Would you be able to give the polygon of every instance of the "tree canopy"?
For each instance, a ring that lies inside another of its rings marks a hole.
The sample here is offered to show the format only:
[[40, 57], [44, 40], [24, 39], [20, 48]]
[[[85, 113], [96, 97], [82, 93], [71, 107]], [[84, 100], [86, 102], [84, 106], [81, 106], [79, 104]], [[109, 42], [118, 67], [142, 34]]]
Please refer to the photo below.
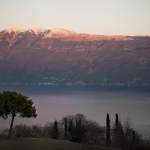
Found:
[[13, 126], [14, 116], [15, 118], [18, 113], [19, 115], [19, 116], [24, 118], [25, 117], [29, 118], [32, 117], [36, 118], [35, 117], [37, 116], [35, 107], [31, 105], [33, 104], [32, 100], [29, 100], [28, 97], [14, 91], [4, 91], [0, 93], [0, 117], [4, 117], [2, 118], [7, 119], [9, 114], [12, 118], [9, 132], [9, 136], [11, 136], [11, 131]]

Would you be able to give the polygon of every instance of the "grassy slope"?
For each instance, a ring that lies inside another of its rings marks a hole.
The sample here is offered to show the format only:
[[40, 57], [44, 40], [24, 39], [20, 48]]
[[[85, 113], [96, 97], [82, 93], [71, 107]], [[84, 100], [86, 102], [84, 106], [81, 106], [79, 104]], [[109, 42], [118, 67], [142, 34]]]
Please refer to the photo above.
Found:
[[[60, 140], [45, 139], [31, 138], [16, 138], [14, 139], [0, 139], [0, 150], [81, 150], [83, 149], [83, 145], [81, 144], [71, 142]], [[96, 147], [92, 147], [92, 150], [110, 150], [106, 148]], [[90, 147], [86, 148], [87, 149]]]

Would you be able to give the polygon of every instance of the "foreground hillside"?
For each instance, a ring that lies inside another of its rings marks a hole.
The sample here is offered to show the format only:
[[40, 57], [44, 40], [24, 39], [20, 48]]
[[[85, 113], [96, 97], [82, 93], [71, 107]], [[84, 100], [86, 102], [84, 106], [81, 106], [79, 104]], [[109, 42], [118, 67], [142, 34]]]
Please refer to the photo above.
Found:
[[81, 84], [79, 85], [87, 84], [91, 85], [95, 84], [102, 85], [107, 85], [111, 84], [116, 85], [150, 85], [150, 37], [148, 36], [142, 37], [144, 36], [113, 36], [95, 35], [81, 34], [66, 30], [62, 29], [50, 29], [52, 30], [36, 29], [25, 30], [23, 29], [10, 29], [8, 30], [4, 30], [0, 32], [0, 83], [30, 84]]
[[[83, 145], [82, 144], [74, 143], [66, 141], [58, 140], [47, 139], [33, 138], [18, 138], [16, 139], [0, 139], [0, 149], [3, 150], [81, 150], [83, 149]], [[91, 148], [93, 149], [91, 150], [110, 150], [107, 148], [103, 148], [96, 146], [88, 147], [90, 146], [85, 146], [85, 150]]]

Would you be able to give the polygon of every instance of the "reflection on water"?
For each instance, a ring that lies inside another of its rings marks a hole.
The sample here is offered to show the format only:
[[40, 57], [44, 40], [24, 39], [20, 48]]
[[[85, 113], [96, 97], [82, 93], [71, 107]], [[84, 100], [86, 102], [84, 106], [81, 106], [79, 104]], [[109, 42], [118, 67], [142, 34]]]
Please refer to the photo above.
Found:
[[[38, 117], [35, 119], [24, 119], [16, 117], [15, 120], [15, 124], [25, 123], [28, 124], [33, 124], [35, 123], [44, 124], [48, 121], [52, 122], [56, 119], [58, 120], [67, 115], [73, 115], [78, 113], [82, 113], [88, 118], [86, 119], [91, 119], [97, 121], [102, 125], [105, 125], [107, 111], [110, 115], [111, 122], [115, 121], [115, 113], [118, 113], [122, 121], [127, 117], [131, 117], [135, 125], [150, 125], [150, 121], [149, 117], [150, 111], [150, 93], [148, 88], [138, 89], [140, 88], [122, 88], [90, 86], [16, 86], [0, 85], [0, 91], [9, 90], [14, 90], [22, 94], [29, 96], [29, 98], [33, 100], [35, 106], [36, 106]], [[10, 120], [8, 119], [6, 120], [0, 119], [0, 126], [3, 127], [9, 126]]]

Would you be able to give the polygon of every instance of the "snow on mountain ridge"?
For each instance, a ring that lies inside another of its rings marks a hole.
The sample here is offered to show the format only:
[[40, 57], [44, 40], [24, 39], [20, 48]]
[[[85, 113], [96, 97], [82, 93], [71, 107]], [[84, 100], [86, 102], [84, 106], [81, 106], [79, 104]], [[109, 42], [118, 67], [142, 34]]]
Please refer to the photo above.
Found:
[[33, 33], [39, 34], [40, 32], [44, 32], [42, 31], [46, 29], [40, 28], [34, 28], [31, 30], [35, 32]]
[[71, 31], [64, 29], [58, 28], [55, 28], [51, 29], [51, 32], [55, 34], [69, 35], [76, 34], [76, 32]]
[[69, 36], [74, 34], [78, 34], [76, 32], [70, 31], [65, 29], [59, 28], [46, 29], [42, 28], [36, 28], [25, 30], [27, 29], [15, 28], [9, 28], [11, 29], [6, 29], [5, 31], [10, 33], [13, 32], [18, 32], [16, 33], [21, 32], [25, 32], [29, 31], [27, 32], [32, 31], [36, 34], [45, 33], [49, 31], [53, 33], [52, 34], [58, 35], [62, 35]]
[[108, 36], [104, 35], [93, 34], [79, 33], [64, 29], [60, 28], [54, 28], [50, 29], [38, 28], [28, 29], [30, 30], [15, 28], [9, 28], [11, 29], [2, 30], [9, 33], [10, 34], [11, 32], [15, 32], [15, 35], [14, 36], [18, 38], [18, 35], [21, 36], [20, 33], [22, 34], [23, 33], [32, 33], [43, 38], [43, 39], [48, 38], [67, 38], [65, 39], [70, 38], [76, 40], [102, 40], [106, 39], [104, 40], [109, 40], [113, 39], [121, 41], [122, 40], [133, 40], [134, 38], [135, 37], [116, 35], [118, 36], [112, 35]]
[[4, 30], [8, 32], [10, 33], [13, 32], [25, 32], [26, 30], [27, 29], [17, 28], [12, 28]]
[[44, 34], [44, 38], [48, 38], [55, 37], [55, 38], [60, 37], [71, 37], [77, 33], [71, 31], [59, 28], [51, 28], [53, 29], [45, 30], [44, 30], [40, 33], [39, 34], [43, 33]]

